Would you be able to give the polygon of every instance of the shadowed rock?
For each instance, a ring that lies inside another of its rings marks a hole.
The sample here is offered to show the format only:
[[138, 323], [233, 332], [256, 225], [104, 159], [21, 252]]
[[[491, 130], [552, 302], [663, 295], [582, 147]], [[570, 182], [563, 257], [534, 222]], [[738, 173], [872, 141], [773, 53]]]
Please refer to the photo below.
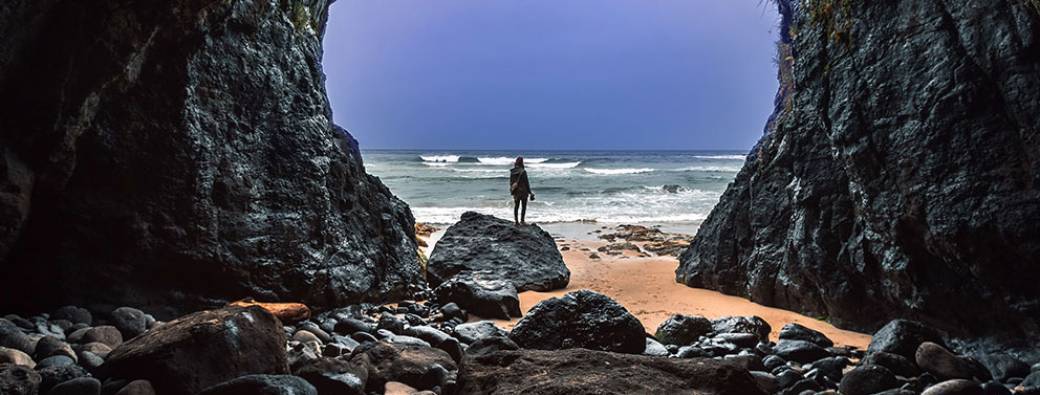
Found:
[[643, 353], [645, 346], [645, 330], [641, 322], [623, 307], [607, 296], [588, 290], [579, 290], [558, 298], [551, 298], [538, 303], [516, 325], [509, 334], [510, 338], [523, 348], [554, 350], [576, 348], [637, 354]]
[[507, 320], [521, 315], [519, 298], [516, 289], [511, 281], [501, 278], [498, 274], [486, 271], [466, 271], [457, 274], [436, 288], [434, 292], [438, 302], [446, 304], [452, 301], [470, 313], [484, 318], [503, 319]]
[[457, 274], [466, 271], [478, 271], [497, 274], [501, 278], [512, 282], [517, 291], [547, 291], [565, 288], [569, 281], [570, 274], [552, 237], [536, 225], [516, 225], [512, 222], [473, 212], [462, 214], [460, 221], [448, 228], [443, 237], [439, 240], [430, 256], [427, 267], [427, 277], [431, 286], [438, 286]]
[[496, 352], [484, 355], [467, 357], [460, 373], [460, 394], [513, 394], [524, 393], [548, 395], [586, 394], [591, 393], [607, 395], [688, 393], [724, 395], [752, 395], [763, 394], [747, 371], [719, 361], [707, 359], [679, 359], [641, 356], [579, 349], [556, 351], [525, 350]]
[[249, 374], [288, 374], [285, 335], [280, 322], [266, 310], [258, 307], [229, 307], [223, 309], [199, 312], [179, 318], [124, 343], [112, 351], [101, 369], [104, 376], [132, 379], [147, 379], [166, 394], [195, 394], [206, 388], [233, 378]]

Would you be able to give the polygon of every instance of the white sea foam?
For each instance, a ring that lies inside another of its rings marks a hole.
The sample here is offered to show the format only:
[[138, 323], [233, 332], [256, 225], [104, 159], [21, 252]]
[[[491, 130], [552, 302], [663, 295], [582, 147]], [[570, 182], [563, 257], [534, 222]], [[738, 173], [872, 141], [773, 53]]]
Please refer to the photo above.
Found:
[[459, 155], [421, 155], [420, 158], [425, 162], [449, 162], [453, 163], [459, 161], [460, 157]]
[[448, 162], [424, 162], [422, 163], [426, 166], [433, 167], [447, 167], [452, 165], [452, 163]]
[[738, 172], [741, 170], [741, 166], [689, 166], [691, 167], [686, 167], [675, 169], [672, 171], [685, 172]]
[[577, 162], [549, 163], [535, 163], [527, 164], [524, 166], [536, 169], [569, 169], [578, 167], [582, 163], [579, 161]]
[[729, 160], [746, 160], [746, 155], [695, 155], [694, 158], [703, 159], [708, 159]]
[[656, 170], [652, 168], [626, 168], [610, 169], [606, 169], [584, 168], [584, 170], [590, 173], [601, 175], [618, 175], [635, 174], [648, 173]]
[[[477, 159], [481, 164], [492, 165], [514, 165], [516, 158], [514, 157], [478, 157]], [[533, 164], [541, 163], [545, 162], [549, 160], [548, 158], [524, 158], [525, 164]]]
[[[598, 223], [612, 224], [629, 223], [651, 224], [670, 223], [695, 223], [706, 219], [707, 213], [688, 213], [672, 215], [657, 215], [650, 213], [596, 213], [592, 215], [577, 211], [549, 209], [540, 210], [535, 207], [529, 207], [527, 216], [529, 222], [538, 223], [552, 223], [577, 222], [593, 220]], [[412, 207], [413, 213], [418, 222], [437, 224], [452, 224], [458, 221], [464, 212], [473, 211], [496, 216], [505, 219], [512, 218], [512, 207]]]

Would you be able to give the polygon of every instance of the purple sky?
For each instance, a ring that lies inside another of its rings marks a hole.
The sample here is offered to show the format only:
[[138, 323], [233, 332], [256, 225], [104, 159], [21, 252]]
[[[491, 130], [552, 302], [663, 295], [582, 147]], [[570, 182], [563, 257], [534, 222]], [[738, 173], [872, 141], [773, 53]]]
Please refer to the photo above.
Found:
[[332, 7], [325, 40], [324, 68], [335, 121], [353, 134], [365, 148], [470, 149], [749, 149], [760, 137], [777, 88], [774, 63], [777, 15], [771, 3], [749, 0], [338, 0]]

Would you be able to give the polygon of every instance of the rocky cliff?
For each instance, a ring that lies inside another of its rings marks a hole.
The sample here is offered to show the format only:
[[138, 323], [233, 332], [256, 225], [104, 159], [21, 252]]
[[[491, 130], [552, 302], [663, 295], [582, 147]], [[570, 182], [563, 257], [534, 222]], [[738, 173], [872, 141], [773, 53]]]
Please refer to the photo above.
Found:
[[781, 86], [776, 112], [764, 136], [682, 257], [676, 279], [686, 284], [746, 296], [758, 302], [821, 316], [843, 327], [872, 331], [894, 316], [920, 319], [961, 335], [1008, 333], [1019, 339], [1040, 333], [1040, 110], [1040, 3], [1030, 0], [910, 0], [875, 2], [844, 0], [779, 1], [784, 21], [779, 55]]
[[319, 306], [404, 296], [421, 279], [410, 211], [377, 180], [365, 173], [356, 141], [332, 123], [320, 60], [329, 0], [137, 1], [12, 0], [0, 5], [0, 269], [4, 273], [0, 306], [29, 307], [67, 302], [105, 304], [168, 305], [180, 310], [247, 296], [270, 300], [296, 300]]

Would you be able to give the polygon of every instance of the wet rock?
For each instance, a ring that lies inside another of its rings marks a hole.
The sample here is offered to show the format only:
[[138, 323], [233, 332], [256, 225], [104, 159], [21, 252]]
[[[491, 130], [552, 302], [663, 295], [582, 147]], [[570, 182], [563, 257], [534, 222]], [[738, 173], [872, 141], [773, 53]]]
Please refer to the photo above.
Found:
[[319, 395], [312, 385], [300, 377], [285, 375], [257, 375], [242, 376], [210, 387], [202, 391], [199, 395]]
[[758, 344], [760, 340], [757, 335], [749, 333], [719, 333], [714, 336], [715, 339], [733, 344], [742, 348], [753, 348]]
[[69, 344], [59, 339], [49, 336], [45, 336], [37, 342], [34, 353], [34, 358], [38, 360], [57, 355], [63, 355], [68, 357], [75, 361], [77, 358], [75, 353]]
[[145, 380], [134, 380], [122, 387], [115, 395], [156, 395], [156, 391], [149, 381]]
[[167, 394], [194, 394], [205, 388], [242, 375], [251, 374], [279, 374], [288, 372], [288, 363], [285, 348], [286, 340], [279, 321], [267, 311], [257, 307], [243, 308], [231, 307], [191, 314], [169, 322], [123, 344], [112, 351], [102, 368], [108, 376], [148, 380]]
[[40, 375], [41, 381], [39, 389], [41, 393], [46, 393], [55, 386], [66, 381], [90, 375], [85, 369], [77, 365], [73, 365], [53, 366], [44, 368], [40, 368], [40, 364], [38, 364], [37, 371]]
[[921, 395], [984, 395], [982, 388], [977, 382], [971, 380], [959, 379], [952, 379], [937, 384], [926, 389]]
[[29, 354], [33, 353], [35, 346], [30, 338], [17, 326], [8, 320], [0, 319], [0, 347], [5, 347], [17, 350]]
[[455, 335], [461, 340], [466, 343], [472, 343], [482, 338], [492, 336], [498, 336], [503, 337], [508, 336], [509, 333], [499, 328], [491, 321], [478, 321], [478, 322], [459, 324], [454, 329]]
[[897, 388], [900, 384], [893, 373], [884, 367], [875, 365], [859, 366], [846, 373], [840, 383], [839, 388], [839, 392], [845, 395], [868, 395], [887, 390]]
[[81, 377], [66, 381], [54, 386], [47, 394], [50, 395], [96, 395], [100, 394], [101, 388], [101, 382], [95, 378], [89, 377]]
[[104, 363], [104, 358], [92, 352], [86, 351], [81, 351], [77, 353], [78, 357], [78, 363], [89, 371], [93, 371], [99, 367]]
[[367, 391], [377, 391], [383, 388], [387, 382], [394, 381], [401, 382], [420, 390], [432, 389], [438, 387], [445, 391], [455, 386], [457, 379], [457, 366], [451, 356], [443, 351], [429, 347], [395, 344], [384, 342], [362, 344], [350, 359], [352, 363], [366, 368], [369, 375], [366, 385]]
[[941, 345], [945, 344], [940, 333], [935, 329], [915, 321], [898, 319], [891, 321], [874, 334], [867, 350], [868, 354], [876, 352], [887, 352], [899, 355], [914, 360], [917, 349], [923, 342], [931, 342]]
[[901, 355], [884, 352], [876, 352], [868, 355], [862, 360], [861, 364], [866, 365], [877, 365], [882, 366], [888, 369], [898, 376], [907, 377], [915, 377], [921, 372], [915, 362]]
[[521, 347], [507, 337], [503, 336], [487, 336], [474, 341], [465, 351], [465, 355], [485, 355], [500, 351], [504, 351], [519, 350]]
[[305, 365], [294, 373], [314, 386], [319, 394], [364, 395], [369, 372], [362, 367], [341, 359], [327, 358], [321, 358]]
[[671, 355], [667, 349], [664, 345], [657, 341], [652, 338], [647, 337], [645, 347], [643, 353], [644, 355], [653, 356], [666, 356]]
[[563, 394], [595, 393], [600, 394], [648, 394], [707, 393], [723, 395], [753, 395], [762, 393], [749, 373], [729, 364], [711, 360], [695, 360], [653, 357], [578, 349], [557, 351], [524, 350], [499, 352], [477, 356], [467, 356], [460, 374], [461, 394], [510, 394], [514, 393]]
[[785, 360], [777, 356], [773, 355], [767, 355], [763, 360], [763, 365], [767, 370], [771, 371], [778, 367], [786, 364]]
[[850, 361], [844, 357], [830, 357], [820, 359], [812, 363], [809, 367], [810, 370], [817, 370], [818, 372], [834, 382], [840, 382], [844, 374], [844, 369], [848, 366]]
[[742, 316], [727, 316], [712, 321], [713, 330], [718, 333], [748, 333], [755, 334], [761, 341], [767, 341], [772, 328], [766, 321], [759, 317], [755, 316], [746, 317]]
[[27, 354], [19, 350], [4, 347], [0, 347], [0, 364], [8, 363], [27, 367], [31, 369], [36, 366], [36, 362]]
[[76, 324], [84, 324], [90, 326], [93, 322], [93, 317], [89, 310], [80, 307], [68, 305], [70, 306], [64, 306], [57, 309], [52, 313], [50, 318], [54, 320], [64, 319]]
[[376, 329], [376, 326], [358, 319], [351, 318], [347, 318], [338, 321], [335, 325], [334, 332], [343, 335], [350, 335], [357, 332], [373, 333]]
[[449, 335], [441, 331], [429, 326], [415, 326], [407, 329], [406, 334], [416, 337], [428, 343], [433, 347], [439, 349], [448, 353], [457, 363], [461, 362], [463, 351], [460, 341], [456, 338]]
[[38, 369], [42, 369], [50, 367], [62, 367], [75, 365], [76, 361], [69, 357], [65, 355], [56, 355], [44, 358], [37, 362], [36, 367]]
[[74, 335], [79, 333], [78, 340], [73, 340], [77, 336], [70, 336], [70, 341], [77, 341], [81, 343], [101, 343], [113, 348], [117, 347], [123, 343], [124, 339], [120, 331], [113, 326], [99, 326], [97, 327], [90, 328], [75, 332]]
[[655, 333], [655, 338], [659, 341], [665, 344], [688, 345], [698, 340], [701, 336], [705, 336], [711, 333], [714, 329], [711, 321], [701, 316], [692, 316], [677, 314], [671, 316], [659, 325]]
[[516, 325], [510, 333], [509, 337], [523, 348], [554, 350], [576, 348], [637, 354], [642, 353], [645, 346], [644, 329], [640, 321], [615, 301], [604, 295], [589, 290], [579, 290], [558, 298], [551, 298], [538, 303]]
[[483, 271], [465, 271], [454, 276], [437, 287], [434, 292], [438, 302], [445, 303], [454, 302], [471, 313], [484, 318], [507, 319], [521, 316], [519, 298], [516, 289], [511, 282], [501, 278], [497, 273]]
[[921, 369], [930, 373], [941, 379], [970, 379], [977, 378], [984, 381], [990, 379], [989, 373], [983, 366], [971, 359], [954, 354], [938, 344], [930, 342], [924, 342], [919, 347], [915, 356], [915, 360], [917, 364]]
[[473, 212], [463, 213], [459, 222], [449, 227], [434, 249], [427, 264], [427, 277], [431, 286], [437, 287], [457, 274], [466, 271], [479, 271], [497, 274], [501, 278], [512, 282], [518, 292], [531, 290], [546, 291], [565, 288], [569, 280], [570, 274], [552, 237], [536, 225], [515, 226], [512, 222]]
[[777, 392], [780, 388], [779, 382], [775, 376], [769, 373], [760, 371], [751, 371], [750, 373], [756, 384], [762, 392], [771, 394]]
[[1016, 377], [1023, 378], [1029, 375], [1030, 371], [1030, 366], [1026, 363], [1012, 355], [1006, 354], [986, 354], [981, 357], [981, 361], [988, 369], [994, 379], [1003, 382], [1011, 378]]
[[833, 342], [820, 332], [806, 327], [796, 323], [790, 323], [781, 328], [778, 338], [781, 340], [801, 340], [810, 342], [824, 348], [833, 346]]
[[796, 361], [802, 363], [809, 363], [830, 356], [830, 354], [823, 348], [809, 341], [797, 340], [780, 340], [773, 349], [776, 355], [789, 361]]
[[6, 364], [0, 363], [0, 393], [7, 395], [34, 395], [38, 393], [38, 389], [42, 380], [41, 376], [31, 368], [24, 366], [12, 364]]

